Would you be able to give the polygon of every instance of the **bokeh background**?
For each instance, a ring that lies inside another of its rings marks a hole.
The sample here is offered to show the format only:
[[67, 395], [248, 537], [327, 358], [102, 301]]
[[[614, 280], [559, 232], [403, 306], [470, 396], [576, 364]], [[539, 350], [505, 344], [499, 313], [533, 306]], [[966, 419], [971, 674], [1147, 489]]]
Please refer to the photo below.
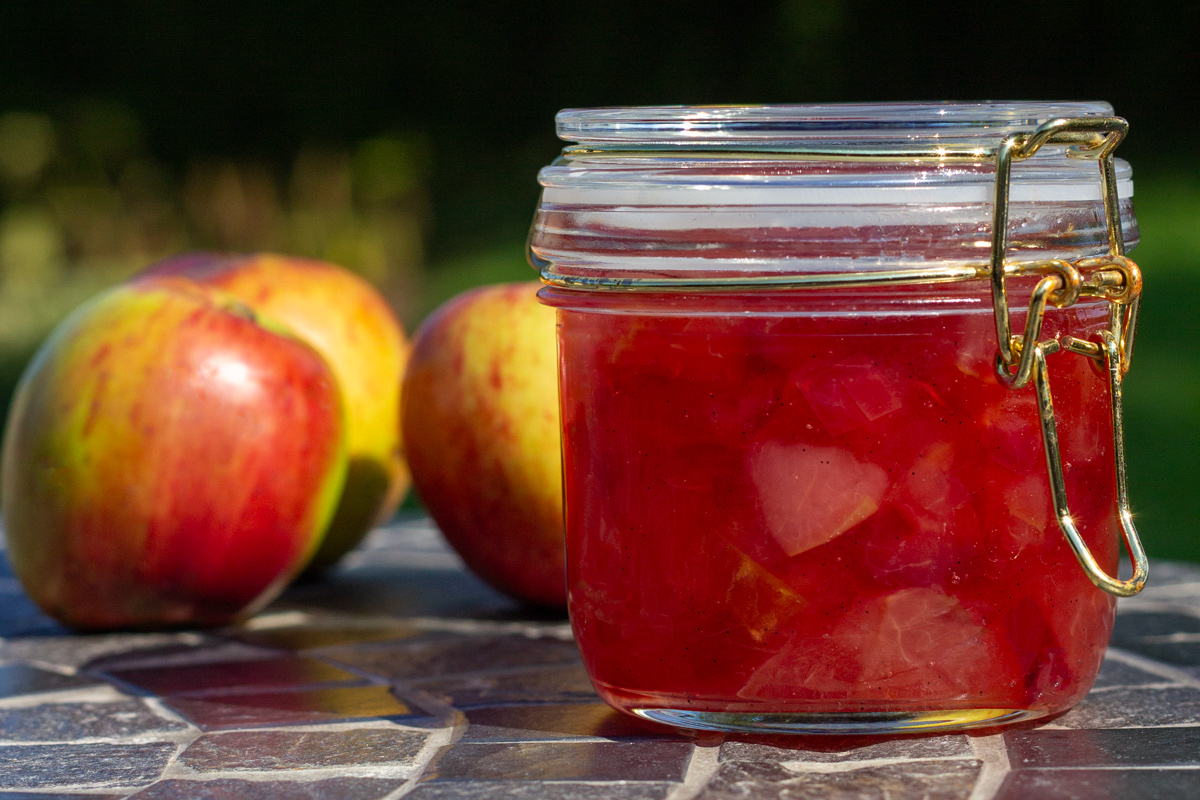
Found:
[[358, 271], [384, 289], [410, 330], [438, 303], [475, 284], [534, 277], [523, 257], [523, 241], [537, 196], [536, 171], [557, 154], [552, 115], [560, 108], [603, 105], [958, 99], [1107, 99], [1133, 126], [1119, 153], [1133, 163], [1143, 242], [1132, 254], [1146, 273], [1144, 310], [1126, 402], [1131, 488], [1141, 530], [1152, 555], [1200, 561], [1200, 99], [1200, 5], [1154, 0], [1080, 4], [905, 4], [871, 0], [631, 0], [580, 4], [536, 0], [506, 3], [258, 0], [254, 3], [128, 0], [0, 0], [0, 411], [35, 347], [62, 316], [93, 293], [166, 255], [187, 249], [270, 250], [329, 259]]

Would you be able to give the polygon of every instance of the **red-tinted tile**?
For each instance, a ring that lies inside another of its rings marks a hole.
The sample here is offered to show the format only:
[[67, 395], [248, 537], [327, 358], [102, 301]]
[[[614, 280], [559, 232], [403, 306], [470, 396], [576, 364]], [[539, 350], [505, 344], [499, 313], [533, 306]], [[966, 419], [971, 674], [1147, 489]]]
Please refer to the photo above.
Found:
[[243, 727], [315, 723], [351, 719], [409, 716], [415, 713], [383, 686], [355, 686], [276, 692], [216, 694], [167, 697], [166, 703], [203, 730], [219, 730]]

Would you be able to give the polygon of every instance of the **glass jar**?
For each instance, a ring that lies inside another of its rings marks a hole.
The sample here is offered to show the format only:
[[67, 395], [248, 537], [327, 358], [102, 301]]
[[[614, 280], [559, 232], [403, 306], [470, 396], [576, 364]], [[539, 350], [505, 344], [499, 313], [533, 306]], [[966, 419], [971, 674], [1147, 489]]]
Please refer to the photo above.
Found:
[[[568, 588], [572, 625], [591, 679], [603, 699], [621, 711], [677, 726], [748, 732], [875, 733], [978, 727], [1054, 714], [1081, 700], [1096, 677], [1112, 626], [1115, 597], [1139, 591], [1147, 572], [1125, 499], [1119, 384], [1130, 357], [1141, 274], [1123, 252], [1137, 237], [1129, 166], [1111, 156], [1126, 127], [1102, 102], [597, 109], [560, 112], [558, 135], [573, 144], [538, 176], [543, 189], [530, 237], [530, 257], [547, 285], [539, 296], [558, 310]], [[1132, 579], [1116, 579], [1121, 535], [1136, 565]]]

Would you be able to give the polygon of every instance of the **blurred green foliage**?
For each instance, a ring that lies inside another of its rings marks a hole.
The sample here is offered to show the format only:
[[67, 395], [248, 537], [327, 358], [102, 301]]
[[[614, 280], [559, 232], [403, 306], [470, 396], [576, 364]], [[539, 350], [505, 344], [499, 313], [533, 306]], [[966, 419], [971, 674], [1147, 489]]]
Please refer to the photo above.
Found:
[[1145, 285], [1132, 365], [1125, 384], [1125, 417], [1131, 495], [1138, 526], [1151, 555], [1200, 561], [1200, 445], [1200, 311], [1200, 187], [1200, 164], [1159, 165], [1142, 173], [1135, 166], [1136, 206], [1142, 241], [1130, 254], [1143, 269]]

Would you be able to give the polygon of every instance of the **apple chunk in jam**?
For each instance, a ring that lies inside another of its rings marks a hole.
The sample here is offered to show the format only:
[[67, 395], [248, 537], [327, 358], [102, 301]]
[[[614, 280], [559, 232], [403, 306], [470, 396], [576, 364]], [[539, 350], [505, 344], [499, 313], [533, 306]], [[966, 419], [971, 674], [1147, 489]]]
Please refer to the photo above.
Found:
[[[1112, 624], [1114, 601], [1090, 584], [1064, 541], [1053, 516], [1033, 388], [1011, 392], [993, 377], [994, 323], [989, 306], [974, 296], [940, 304], [936, 310], [863, 292], [828, 306], [793, 295], [759, 296], [726, 313], [738, 300], [629, 297], [597, 313], [570, 292], [545, 290], [546, 301], [559, 306], [569, 600], [578, 641], [592, 679], [607, 702], [627, 711], [662, 709], [746, 713], [825, 713], [1003, 709], [1049, 714], [1078, 702], [1094, 681]], [[1084, 357], [1058, 353], [1049, 360], [1073, 510], [1090, 548], [1111, 573], [1117, 560], [1107, 391]], [[1105, 325], [1106, 306], [1086, 303], [1047, 315], [1045, 337], [1069, 332], [1083, 339]]]

